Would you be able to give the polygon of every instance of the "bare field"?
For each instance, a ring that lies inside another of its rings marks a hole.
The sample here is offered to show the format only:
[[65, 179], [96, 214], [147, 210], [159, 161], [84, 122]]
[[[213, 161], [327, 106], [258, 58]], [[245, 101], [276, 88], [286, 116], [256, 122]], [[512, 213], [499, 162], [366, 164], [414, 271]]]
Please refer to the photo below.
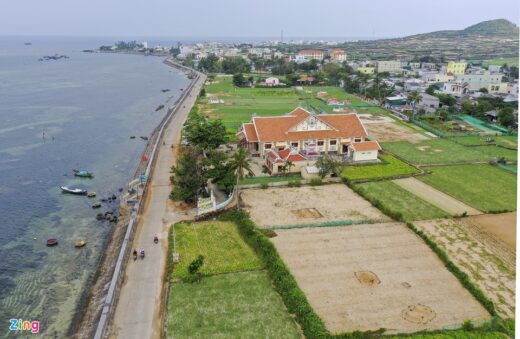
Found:
[[[443, 219], [415, 222], [416, 225], [428, 233], [440, 246], [444, 248], [450, 258], [458, 267], [469, 275], [473, 282], [479, 286], [487, 297], [493, 301], [499, 315], [508, 318], [515, 317], [515, 251], [491, 235], [484, 229], [472, 217], [463, 219]], [[488, 215], [492, 217], [501, 215]], [[477, 219], [485, 216], [478, 216]]]
[[458, 327], [467, 319], [480, 323], [491, 318], [487, 312], [444, 266], [426, 244], [401, 223], [381, 223], [338, 227], [293, 229], [277, 230], [278, 236], [271, 239], [312, 306], [332, 333], [372, 330], [386, 328], [388, 333], [409, 332]]
[[516, 251], [516, 212], [509, 212], [511, 213], [493, 214], [488, 214], [477, 216], [472, 216], [470, 219], [474, 221], [484, 230], [490, 234], [506, 244], [514, 251]]
[[400, 125], [393, 122], [385, 122], [381, 123], [370, 123], [365, 126], [371, 139], [377, 140], [382, 142], [393, 141], [402, 141], [417, 142], [429, 139], [429, 138], [411, 129], [406, 128]]
[[247, 189], [241, 191], [241, 198], [245, 207], [258, 227], [263, 228], [275, 226], [302, 224], [315, 224], [333, 221], [344, 221], [349, 220], [379, 222], [388, 221], [389, 219], [365, 200], [345, 185], [341, 184], [318, 186], [308, 186], [292, 188]]

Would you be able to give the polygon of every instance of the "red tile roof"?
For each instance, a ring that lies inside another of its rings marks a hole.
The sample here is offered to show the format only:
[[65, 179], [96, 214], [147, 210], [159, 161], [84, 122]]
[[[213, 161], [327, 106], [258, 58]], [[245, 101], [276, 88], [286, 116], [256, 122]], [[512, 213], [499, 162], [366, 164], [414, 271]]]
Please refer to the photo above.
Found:
[[381, 150], [381, 146], [379, 145], [377, 141], [364, 141], [366, 142], [352, 143], [350, 144], [350, 148], [351, 146], [354, 150], [355, 151], [366, 151]]
[[362, 137], [367, 137], [367, 133], [357, 114], [353, 113], [347, 114], [325, 114], [315, 115], [316, 118], [331, 127], [331, 130], [291, 131], [289, 130], [312, 115], [312, 114], [304, 109], [299, 107], [294, 110], [285, 116], [273, 117], [253, 117], [252, 123], [244, 124], [242, 128], [245, 132], [247, 141], [251, 142], [255, 141], [266, 142], [284, 141], [314, 139], [329, 139]]

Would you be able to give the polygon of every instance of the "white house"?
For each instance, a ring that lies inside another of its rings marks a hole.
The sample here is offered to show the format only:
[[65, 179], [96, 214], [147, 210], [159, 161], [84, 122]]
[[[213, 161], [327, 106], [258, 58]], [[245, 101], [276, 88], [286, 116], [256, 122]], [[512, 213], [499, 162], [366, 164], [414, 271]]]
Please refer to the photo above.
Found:
[[270, 77], [266, 79], [265, 80], [265, 85], [268, 86], [273, 86], [271, 87], [279, 86], [280, 84], [280, 82], [278, 78], [274, 77]]

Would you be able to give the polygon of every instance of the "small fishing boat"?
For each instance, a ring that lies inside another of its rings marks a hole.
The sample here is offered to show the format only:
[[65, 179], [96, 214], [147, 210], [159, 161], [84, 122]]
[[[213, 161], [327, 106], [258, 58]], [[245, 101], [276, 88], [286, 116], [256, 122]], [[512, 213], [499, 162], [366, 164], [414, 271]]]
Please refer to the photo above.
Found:
[[78, 177], [87, 178], [92, 178], [94, 177], [93, 173], [86, 170], [73, 169], [74, 175]]
[[146, 141], [147, 139], [148, 141], [148, 137], [144, 136], [140, 136], [141, 139]]
[[75, 242], [75, 246], [76, 248], [80, 248], [86, 245], [86, 241], [84, 240], [76, 240]]
[[94, 192], [88, 192], [87, 197], [91, 198], [96, 197], [96, 193]]
[[101, 207], [101, 203], [99, 202], [95, 203], [92, 205], [93, 210], [94, 209], [99, 208]]
[[85, 195], [87, 194], [87, 190], [85, 190], [77, 188], [69, 188], [65, 186], [60, 186], [61, 189], [64, 193], [68, 193], [78, 195]]
[[51, 238], [47, 240], [46, 245], [46, 246], [50, 246], [49, 247], [58, 245], [58, 240], [54, 238]]
[[137, 136], [132, 136], [134, 135], [130, 136], [130, 139], [135, 139], [136, 137]]

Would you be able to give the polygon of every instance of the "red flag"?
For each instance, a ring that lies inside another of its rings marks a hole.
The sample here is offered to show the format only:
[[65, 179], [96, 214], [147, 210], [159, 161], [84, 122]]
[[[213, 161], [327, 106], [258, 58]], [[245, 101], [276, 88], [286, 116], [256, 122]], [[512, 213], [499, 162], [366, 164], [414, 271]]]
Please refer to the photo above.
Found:
[[148, 159], [148, 157], [146, 155], [146, 154], [142, 156], [142, 161], [147, 161]]

